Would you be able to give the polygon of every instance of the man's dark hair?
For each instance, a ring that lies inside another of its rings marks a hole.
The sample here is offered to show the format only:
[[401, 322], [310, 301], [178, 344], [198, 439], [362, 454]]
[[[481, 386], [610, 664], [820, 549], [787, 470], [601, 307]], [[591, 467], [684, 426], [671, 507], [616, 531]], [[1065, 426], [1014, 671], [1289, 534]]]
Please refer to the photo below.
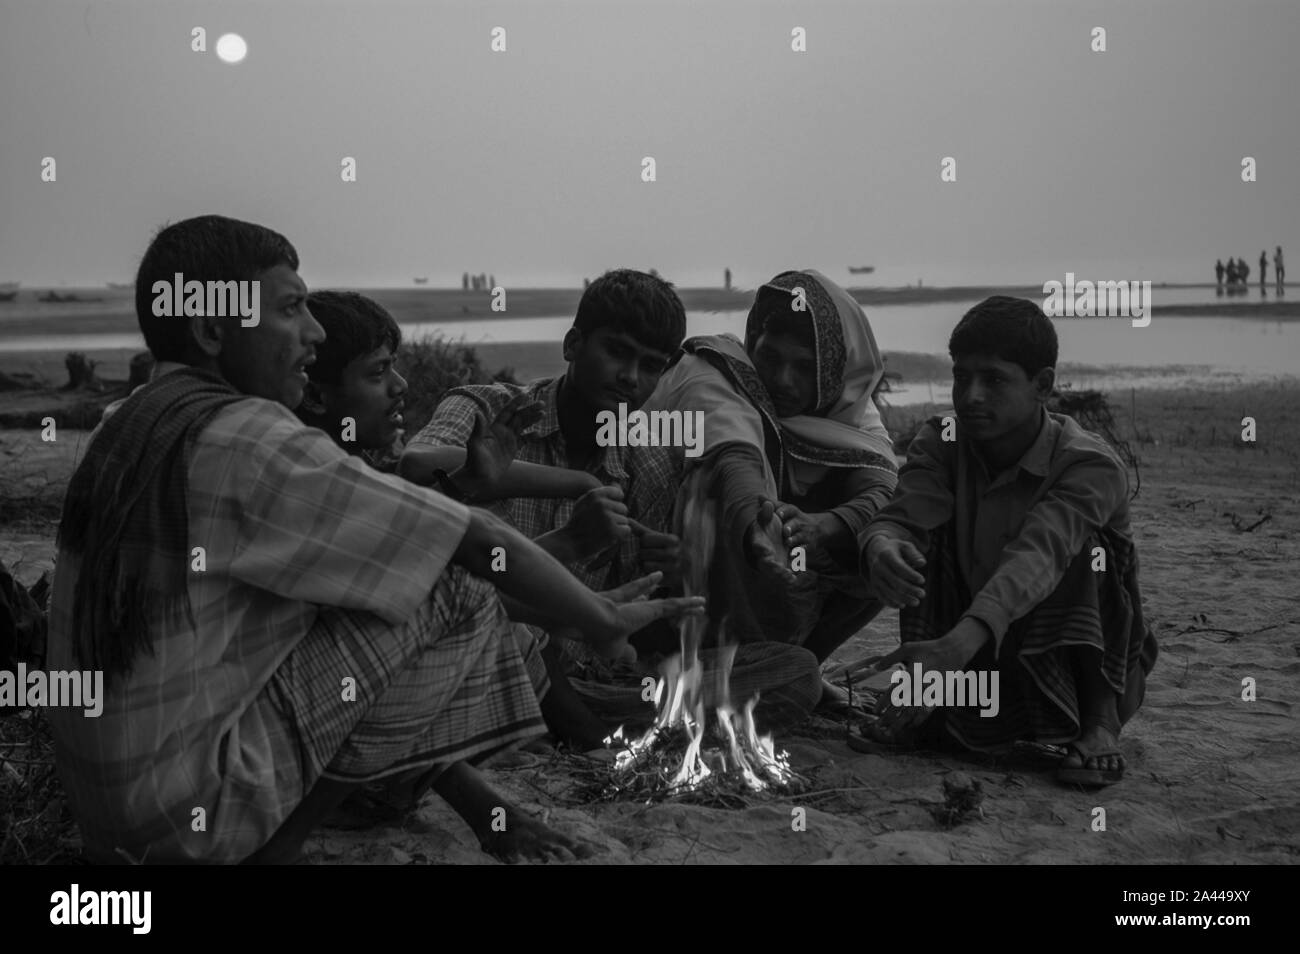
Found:
[[1031, 377], [1044, 368], [1055, 367], [1058, 356], [1058, 340], [1053, 324], [1035, 301], [1004, 296], [993, 296], [977, 304], [964, 315], [952, 332], [949, 343], [949, 355], [955, 359], [958, 355], [985, 354], [1017, 364]]
[[670, 283], [656, 276], [629, 269], [607, 271], [584, 290], [573, 325], [585, 335], [599, 328], [608, 328], [628, 334], [645, 347], [672, 354], [678, 350], [685, 336], [686, 317], [684, 307]]
[[387, 310], [372, 299], [354, 292], [326, 290], [309, 293], [307, 306], [313, 317], [324, 329], [327, 338], [315, 346], [316, 361], [306, 367], [309, 378], [319, 384], [338, 386], [341, 382], [344, 369], [353, 360], [368, 355], [386, 343], [396, 353], [401, 343], [400, 328]]
[[259, 225], [216, 215], [204, 215], [163, 227], [152, 240], [139, 265], [135, 287], [135, 305], [138, 322], [147, 346], [157, 361], [187, 362], [192, 355], [189, 322], [179, 317], [161, 317], [153, 315], [154, 283], [165, 280], [170, 286], [176, 273], [181, 273], [184, 281], [236, 281], [252, 281], [259, 274], [278, 265], [287, 265], [296, 271], [299, 266], [297, 251], [283, 235]]

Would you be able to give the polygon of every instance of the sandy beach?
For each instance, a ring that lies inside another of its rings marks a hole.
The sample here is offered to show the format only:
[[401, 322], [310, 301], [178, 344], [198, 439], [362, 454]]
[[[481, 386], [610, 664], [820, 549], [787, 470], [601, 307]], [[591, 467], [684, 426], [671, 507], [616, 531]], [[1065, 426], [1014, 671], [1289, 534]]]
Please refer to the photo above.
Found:
[[[819, 719], [776, 739], [811, 786], [799, 797], [755, 798], [736, 810], [685, 804], [592, 803], [579, 796], [575, 766], [567, 756], [519, 752], [488, 769], [492, 783], [553, 825], [596, 846], [596, 863], [1069, 863], [1073, 864], [1294, 863], [1300, 850], [1300, 737], [1295, 730], [1295, 708], [1300, 702], [1300, 611], [1294, 602], [1295, 568], [1300, 554], [1300, 390], [1293, 383], [1218, 391], [1139, 391], [1115, 410], [1121, 436], [1132, 443], [1140, 458], [1142, 489], [1132, 506], [1146, 610], [1162, 646], [1144, 706], [1122, 736], [1130, 770], [1122, 783], [1097, 793], [1061, 787], [1046, 768], [1014, 760], [886, 750], [867, 755], [847, 747], [844, 723]], [[0, 558], [27, 585], [51, 568], [61, 491], [85, 443], [85, 431], [60, 430], [54, 443], [42, 442], [36, 429], [0, 430]], [[459, 819], [436, 796], [427, 796], [419, 811], [401, 822], [361, 831], [324, 830], [308, 842], [307, 861], [315, 863], [490, 863]], [[942, 781], [958, 771], [980, 782], [984, 796], [979, 813], [951, 828], [935, 818], [944, 801]], [[897, 615], [889, 610], [843, 647], [833, 662], [896, 646]], [[1258, 442], [1241, 443], [1241, 419], [1248, 414], [1257, 420]], [[73, 856], [78, 844], [65, 816], [63, 851]], [[795, 831], [791, 822], [793, 808], [806, 809], [807, 830]], [[889, 424], [900, 427], [917, 409], [896, 409]], [[1243, 702], [1242, 684], [1255, 679], [1258, 698]], [[1106, 811], [1106, 831], [1092, 829], [1097, 807]]]

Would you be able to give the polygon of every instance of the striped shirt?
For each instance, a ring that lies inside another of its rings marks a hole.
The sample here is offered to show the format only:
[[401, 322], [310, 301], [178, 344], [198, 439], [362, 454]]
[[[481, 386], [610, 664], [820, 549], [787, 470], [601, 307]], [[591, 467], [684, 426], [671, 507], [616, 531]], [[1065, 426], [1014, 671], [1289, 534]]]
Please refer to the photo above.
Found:
[[[150, 621], [151, 654], [141, 654], [130, 674], [107, 685], [102, 716], [90, 719], [74, 709], [51, 709], [58, 763], [91, 857], [109, 861], [118, 846], [148, 844], [156, 859], [239, 860], [264, 844], [306, 793], [304, 746], [267, 705], [255, 701], [325, 608], [360, 611], [393, 626], [409, 619], [425, 603], [467, 530], [468, 509], [444, 496], [374, 470], [276, 402], [251, 397], [219, 411], [189, 449], [187, 510], [192, 559], [187, 590], [196, 626], [182, 617]], [[50, 668], [74, 669], [70, 626], [79, 559], [60, 552], [54, 580], [49, 628]], [[193, 848], [199, 808], [209, 839], [202, 853]]]

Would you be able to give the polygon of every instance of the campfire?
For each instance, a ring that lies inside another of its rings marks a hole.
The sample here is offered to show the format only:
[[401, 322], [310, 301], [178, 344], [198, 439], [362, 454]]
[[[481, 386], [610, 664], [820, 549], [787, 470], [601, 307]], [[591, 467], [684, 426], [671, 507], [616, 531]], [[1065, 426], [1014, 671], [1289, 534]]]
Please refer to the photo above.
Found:
[[[725, 622], [719, 628], [717, 664], [708, 675], [699, 653], [710, 623], [706, 617], [688, 617], [680, 623], [680, 653], [666, 661], [655, 692], [656, 720], [639, 738], [626, 738], [621, 727], [606, 743], [618, 749], [607, 794], [616, 797], [666, 797], [707, 791], [722, 796], [731, 793], [787, 792], [799, 788], [804, 781], [790, 769], [787, 753], [777, 752], [771, 735], [759, 736], [753, 716], [758, 696], [733, 703], [728, 686], [737, 646], [725, 640]], [[685, 497], [682, 543], [687, 559], [684, 574], [685, 595], [707, 595], [709, 571], [716, 541], [717, 507], [701, 490], [701, 471], [694, 472], [682, 490]]]

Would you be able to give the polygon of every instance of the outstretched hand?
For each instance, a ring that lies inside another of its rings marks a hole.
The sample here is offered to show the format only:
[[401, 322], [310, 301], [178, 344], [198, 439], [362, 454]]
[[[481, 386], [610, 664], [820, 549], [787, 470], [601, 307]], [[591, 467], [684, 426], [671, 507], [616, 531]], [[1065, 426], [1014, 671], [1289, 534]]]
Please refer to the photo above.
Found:
[[788, 503], [776, 503], [775, 514], [782, 524], [782, 532], [786, 548], [792, 548], [801, 546], [808, 550], [826, 548], [835, 530], [844, 524], [832, 513], [806, 513], [796, 506]]
[[662, 583], [663, 573], [656, 572], [598, 595], [613, 604], [610, 624], [604, 632], [594, 635], [592, 642], [595, 649], [608, 658], [625, 658], [631, 649], [631, 659], [635, 660], [635, 651], [627, 642], [629, 636], [660, 619], [705, 615], [706, 602], [703, 596], [681, 597], [651, 600], [646, 597]]
[[579, 497], [567, 523], [562, 529], [571, 547], [573, 559], [583, 559], [595, 556], [628, 539], [632, 533], [627, 506], [624, 502], [624, 493], [618, 485], [607, 485], [591, 490]]
[[505, 405], [490, 422], [481, 414], [476, 415], [474, 426], [466, 446], [466, 460], [461, 474], [473, 482], [476, 495], [491, 494], [515, 458], [521, 433], [542, 417], [543, 407], [527, 393], [521, 393]]
[[868, 585], [871, 592], [880, 597], [885, 604], [894, 608], [918, 606], [925, 595], [925, 578], [920, 571], [926, 566], [926, 558], [911, 542], [880, 535], [871, 538], [866, 551]]
[[639, 543], [639, 558], [642, 569], [648, 573], [659, 572], [663, 574], [663, 586], [673, 588], [681, 584], [683, 569], [682, 564], [681, 541], [674, 534], [659, 532], [645, 526], [634, 519], [629, 519], [630, 526]]
[[786, 558], [786, 552], [782, 539], [782, 523], [775, 515], [776, 503], [765, 499], [760, 504], [758, 514], [746, 533], [745, 542], [746, 553], [759, 576], [764, 582], [783, 588], [791, 588], [797, 585], [796, 576], [789, 568]]
[[[943, 674], [964, 670], [978, 651], [993, 635], [980, 620], [964, 617], [940, 639], [907, 642], [875, 661], [871, 672], [882, 672], [899, 663], [904, 664], [912, 674], [919, 663], [921, 679], [931, 670]], [[883, 692], [877, 701], [876, 712], [879, 718], [874, 731], [881, 740], [896, 741], [919, 728], [933, 712], [933, 706], [895, 706], [892, 701], [893, 692]]]

